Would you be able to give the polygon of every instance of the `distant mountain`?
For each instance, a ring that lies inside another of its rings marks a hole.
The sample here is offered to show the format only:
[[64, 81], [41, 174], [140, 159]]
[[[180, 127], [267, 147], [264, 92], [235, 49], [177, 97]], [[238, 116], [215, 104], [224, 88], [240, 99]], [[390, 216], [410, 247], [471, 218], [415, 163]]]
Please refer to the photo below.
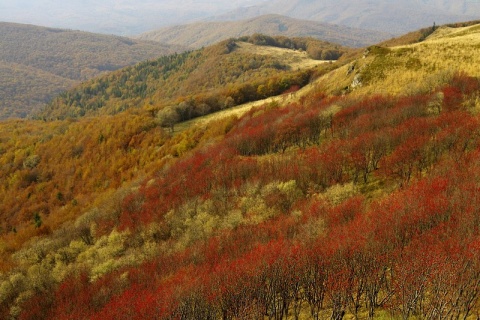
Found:
[[477, 19], [480, 15], [480, 1], [468, 0], [455, 0], [451, 1], [437, 0], [404, 0], [400, 1], [382, 0], [373, 1], [369, 0], [350, 1], [346, 0], [326, 0], [322, 1], [302, 0], [272, 0], [259, 5], [241, 8], [224, 15], [217, 16], [214, 20], [222, 21], [227, 20], [239, 20], [272, 13], [284, 15], [291, 17], [326, 22], [358, 28], [370, 29], [400, 34], [437, 23], [444, 23]]
[[432, 25], [434, 21], [438, 24], [442, 23], [475, 19], [479, 17], [480, 5], [479, 0], [404, 0], [400, 1], [384, 0], [360, 0], [356, 1], [338, 0], [313, 1], [309, 0], [274, 0], [270, 1], [254, 0], [234, 0], [230, 1], [212, 0], [186, 0], [182, 1], [168, 0], [107, 0], [103, 1], [85, 0], [54, 1], [50, 0], [16, 0], [14, 1], [0, 1], [0, 21], [26, 23], [120, 35], [134, 35], [162, 27], [188, 23], [212, 18], [217, 21], [234, 20], [242, 20], [266, 14], [279, 14], [295, 18], [331, 23], [366, 29], [370, 29], [399, 34]]
[[238, 21], [218, 22], [203, 22], [167, 27], [142, 34], [138, 38], [144, 40], [152, 40], [164, 43], [187, 46], [195, 48], [209, 45], [219, 41], [233, 37], [237, 37], [259, 33], [271, 35], [281, 35], [289, 37], [301, 36], [302, 37], [313, 37], [325, 41], [337, 43], [347, 46], [354, 47], [360, 47], [375, 43], [391, 37], [390, 33], [366, 30], [335, 25], [327, 23], [316, 22], [296, 19], [274, 14]]
[[0, 23], [0, 119], [10, 117], [24, 117], [37, 110], [52, 97], [76, 83], [93, 77], [103, 72], [114, 70], [145, 60], [172, 53], [180, 49], [154, 42], [149, 42], [114, 36], [101, 35], [83, 32], [9, 23]]
[[101, 1], [85, 0], [54, 1], [50, 0], [16, 0], [14, 1], [0, 1], [0, 21], [7, 21], [73, 29], [110, 34], [123, 35], [131, 35], [140, 33], [163, 26], [189, 22], [224, 13], [239, 7], [262, 3], [262, 0], [233, 0], [229, 1], [215, 0], [204, 1], [196, 0], [177, 1], [173, 0], [105, 0]]

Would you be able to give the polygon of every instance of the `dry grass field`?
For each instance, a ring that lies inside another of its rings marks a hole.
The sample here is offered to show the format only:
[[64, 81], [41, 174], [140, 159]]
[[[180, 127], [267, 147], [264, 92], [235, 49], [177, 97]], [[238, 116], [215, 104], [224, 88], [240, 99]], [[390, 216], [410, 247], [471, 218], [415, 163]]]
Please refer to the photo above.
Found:
[[443, 27], [438, 29], [424, 41], [419, 43], [387, 49], [372, 48], [363, 58], [356, 61], [356, 68], [362, 84], [359, 88], [354, 89], [360, 94], [375, 93], [399, 95], [407, 93], [428, 92], [439, 85], [445, 83], [453, 73], [460, 72], [472, 76], [480, 77], [480, 57], [477, 53], [480, 46], [480, 25], [468, 26], [470, 27], [456, 28]]

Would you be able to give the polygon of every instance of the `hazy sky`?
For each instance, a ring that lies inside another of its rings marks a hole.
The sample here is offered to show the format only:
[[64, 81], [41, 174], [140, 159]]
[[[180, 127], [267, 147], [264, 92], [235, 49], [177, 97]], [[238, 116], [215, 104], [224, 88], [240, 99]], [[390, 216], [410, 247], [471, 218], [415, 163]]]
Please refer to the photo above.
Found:
[[208, 17], [227, 12], [236, 8], [260, 3], [264, 0], [133, 0], [4, 0], [0, 0], [0, 21], [24, 23], [53, 27], [76, 29], [97, 32], [117, 34], [136, 34], [166, 25], [179, 24]]

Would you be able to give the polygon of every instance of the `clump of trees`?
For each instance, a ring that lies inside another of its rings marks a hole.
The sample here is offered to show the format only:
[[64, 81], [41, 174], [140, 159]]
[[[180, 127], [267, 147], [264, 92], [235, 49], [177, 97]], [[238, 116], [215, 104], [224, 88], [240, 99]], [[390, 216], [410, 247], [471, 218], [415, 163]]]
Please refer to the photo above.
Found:
[[217, 90], [212, 93], [193, 95], [189, 97], [179, 97], [180, 102], [172, 106], [165, 107], [159, 111], [157, 115], [161, 126], [169, 127], [172, 132], [176, 123], [189, 120], [246, 103], [263, 99], [271, 96], [292, 93], [309, 83], [312, 71], [301, 71], [292, 74], [288, 74], [284, 76], [278, 76], [270, 78], [266, 84], [261, 82], [241, 84], [236, 86], [229, 86], [228, 88]]
[[261, 34], [253, 34], [255, 35], [241, 37], [237, 40], [248, 42], [257, 45], [271, 46], [305, 51], [312, 59], [323, 60], [337, 60], [344, 54], [352, 50], [339, 45], [326, 42], [311, 38], [290, 38], [282, 36], [269, 36]]

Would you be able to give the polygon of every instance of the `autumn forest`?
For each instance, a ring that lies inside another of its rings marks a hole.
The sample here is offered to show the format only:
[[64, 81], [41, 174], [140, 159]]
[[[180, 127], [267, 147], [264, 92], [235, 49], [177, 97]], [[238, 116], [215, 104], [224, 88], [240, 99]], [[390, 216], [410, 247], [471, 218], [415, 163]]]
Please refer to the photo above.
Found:
[[476, 319], [480, 316], [480, 70], [476, 52], [480, 43], [480, 25], [472, 23], [429, 28], [369, 48], [353, 49], [308, 38], [271, 37], [259, 34], [225, 41], [206, 48], [169, 55], [101, 75], [57, 96], [31, 119], [0, 121], [0, 319]]

